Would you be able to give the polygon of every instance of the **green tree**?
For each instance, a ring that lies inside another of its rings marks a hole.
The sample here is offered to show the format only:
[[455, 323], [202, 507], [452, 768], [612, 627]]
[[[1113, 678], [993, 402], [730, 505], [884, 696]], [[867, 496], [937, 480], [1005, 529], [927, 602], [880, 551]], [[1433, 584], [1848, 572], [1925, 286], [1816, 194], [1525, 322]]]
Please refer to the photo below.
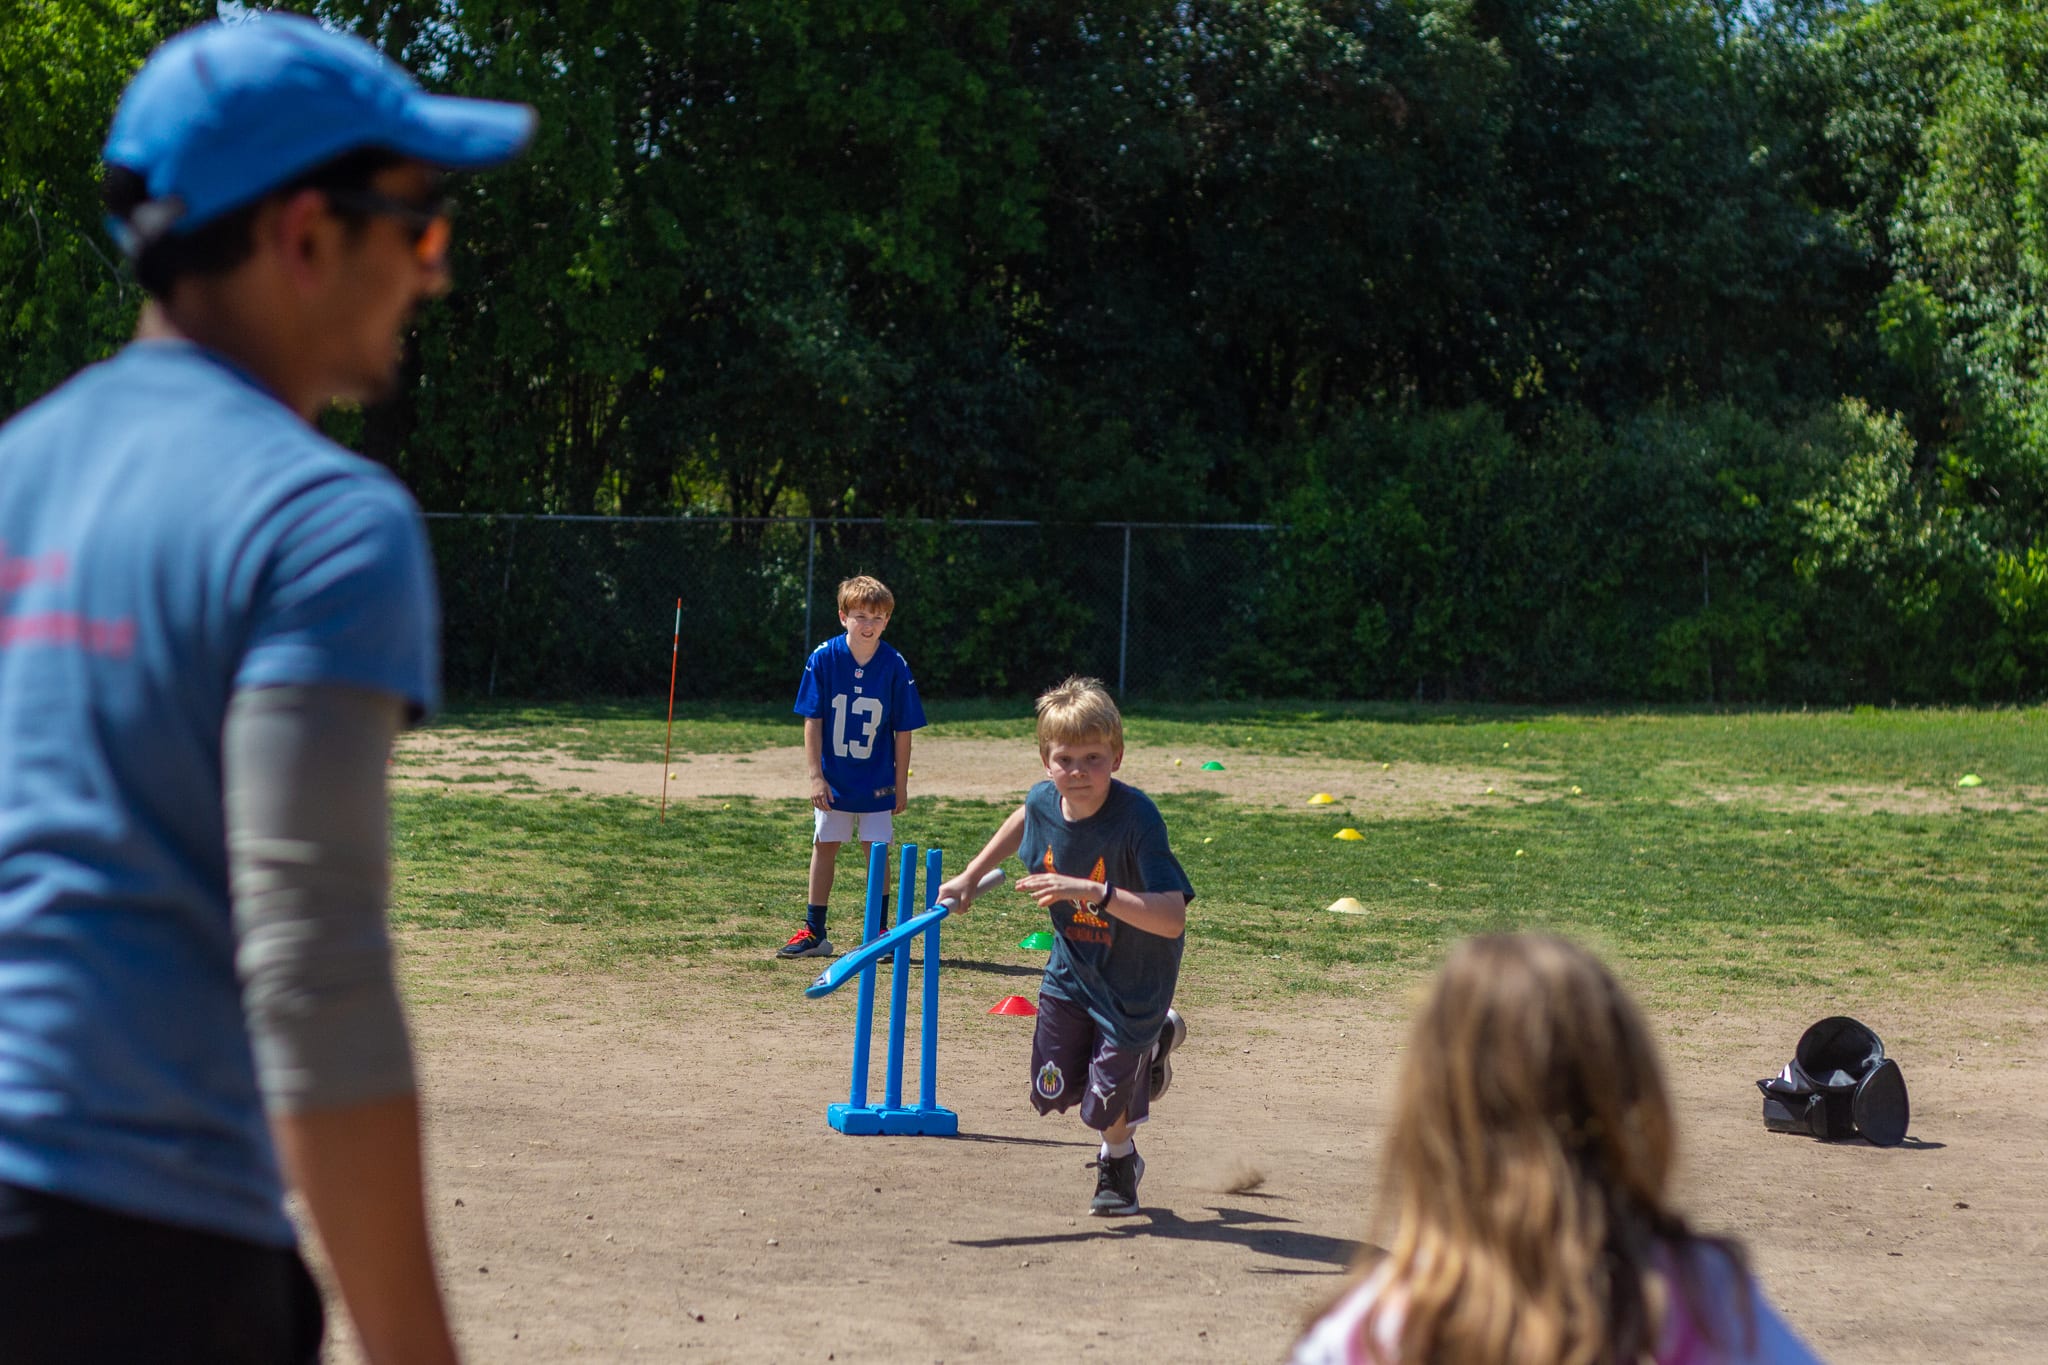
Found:
[[1034, 242], [1034, 110], [1006, 73], [1010, 7], [992, 3], [930, 8], [903, 3], [633, 3], [578, 8], [503, 1], [318, 5], [324, 17], [367, 33], [444, 89], [537, 103], [543, 128], [533, 156], [509, 172], [466, 185], [458, 285], [455, 301], [422, 321], [416, 379], [375, 451], [404, 471], [430, 506], [662, 511], [699, 503], [754, 516], [795, 507], [870, 513], [944, 508], [959, 488], [954, 473], [995, 457], [1019, 384], [1005, 261]]
[[160, 0], [0, 0], [0, 413], [10, 412], [40, 396], [82, 365], [108, 355], [131, 331], [141, 295], [125, 277], [116, 251], [102, 226], [97, 159], [119, 95], [134, 70], [162, 37], [210, 13], [211, 5]]
[[1509, 214], [1524, 227], [1518, 271], [1526, 281], [1512, 334], [1527, 352], [1508, 366], [1518, 394], [1579, 404], [1612, 419], [1657, 403], [1731, 399], [1756, 407], [1835, 397], [1828, 337], [1858, 308], [1840, 296], [1857, 259], [1852, 238], [1815, 201], [1807, 148], [1821, 134], [1804, 53], [1806, 17], [1799, 9], [1722, 5], [1701, 0], [1475, 0], [1474, 23], [1512, 65], [1514, 119], [1506, 150], [1521, 184]]
[[1023, 263], [1036, 302], [1031, 353], [1048, 380], [1049, 428], [1058, 434], [1033, 464], [1052, 471], [1077, 516], [1138, 504], [1165, 516], [1250, 515], [1281, 496], [1302, 471], [1288, 451], [1362, 404], [1461, 401], [1487, 357], [1504, 278], [1493, 241], [1502, 93], [1498, 58], [1465, 29], [1463, 3], [1404, 0], [1371, 8], [1307, 3], [1099, 7], [1045, 21], [1025, 50], [1025, 79], [1045, 105], [1046, 251]]
[[1919, 437], [1915, 479], [1939, 484], [1912, 493], [1956, 523], [1954, 560], [1970, 566], [1971, 601], [1996, 600], [2006, 625], [2038, 615], [2027, 564], [2044, 544], [2039, 530], [2048, 511], [2048, 170], [2048, 14], [2026, 0], [1883, 0], [1843, 22], [1827, 47], [1838, 89], [1829, 131], [1856, 172], [1860, 222], [1886, 261], [1893, 279], [1872, 313], [1873, 328], [1892, 363], [1890, 397]]

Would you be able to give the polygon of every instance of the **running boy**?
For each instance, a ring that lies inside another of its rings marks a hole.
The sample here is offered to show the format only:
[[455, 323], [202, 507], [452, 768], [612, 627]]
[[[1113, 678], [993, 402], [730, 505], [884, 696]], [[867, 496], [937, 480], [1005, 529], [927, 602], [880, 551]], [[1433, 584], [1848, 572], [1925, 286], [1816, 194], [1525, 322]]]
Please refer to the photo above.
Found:
[[804, 729], [814, 827], [805, 924], [777, 951], [780, 958], [830, 955], [833, 946], [825, 936], [827, 909], [840, 845], [851, 840], [863, 846], [892, 840], [894, 815], [906, 809], [913, 731], [926, 724], [915, 682], [904, 656], [880, 639], [893, 611], [894, 597], [878, 579], [863, 575], [842, 581], [837, 594], [839, 618], [846, 632], [815, 649], [807, 662], [793, 710], [805, 718]]
[[981, 878], [1016, 853], [1027, 870], [1015, 886], [1050, 911], [1056, 937], [1041, 986], [1032, 1060], [1032, 1101], [1041, 1114], [1079, 1105], [1082, 1123], [1102, 1134], [1092, 1215], [1136, 1214], [1143, 1167], [1131, 1131], [1148, 1117], [1150, 1098], [1164, 1092], [1172, 1074], [1167, 1055], [1185, 1038], [1185, 1024], [1171, 1005], [1183, 950], [1187, 905], [1195, 893], [1169, 846], [1165, 822], [1149, 797], [1113, 777], [1123, 758], [1122, 720], [1113, 699], [1095, 678], [1070, 678], [1037, 699], [1037, 739], [1048, 780], [1037, 784], [979, 854], [938, 893], [966, 911]]

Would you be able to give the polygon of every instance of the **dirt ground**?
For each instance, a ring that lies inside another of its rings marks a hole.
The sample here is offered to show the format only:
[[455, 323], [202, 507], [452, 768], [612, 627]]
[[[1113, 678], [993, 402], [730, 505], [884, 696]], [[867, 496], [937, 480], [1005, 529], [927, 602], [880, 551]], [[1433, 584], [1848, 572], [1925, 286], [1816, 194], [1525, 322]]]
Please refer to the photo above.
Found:
[[[1149, 792], [1214, 791], [1254, 805], [1303, 805], [1312, 794], [1327, 793], [1339, 804], [1372, 802], [1377, 811], [1421, 811], [1477, 801], [1496, 793], [1535, 801], [1541, 790], [1523, 774], [1418, 764], [1364, 764], [1234, 753], [1223, 770], [1204, 770], [1208, 755], [1181, 754], [1154, 745], [1129, 748], [1120, 775]], [[664, 795], [660, 765], [577, 759], [552, 751], [494, 747], [487, 738], [444, 730], [414, 732], [402, 740], [394, 781], [400, 785], [431, 786], [460, 782], [465, 789], [531, 795], [535, 786], [546, 791], [635, 796], [654, 803]], [[986, 800], [1020, 797], [1045, 774], [1028, 745], [1011, 740], [923, 738], [913, 751], [911, 796], [934, 795]], [[671, 758], [667, 799], [721, 796], [804, 799], [809, 789], [801, 746], [785, 746], [744, 754], [703, 754]]]
[[[1374, 1174], [1410, 1000], [1402, 993], [1308, 1006], [1194, 1013], [1172, 1087], [1143, 1131], [1145, 1213], [1129, 1220], [1087, 1218], [1092, 1146], [1073, 1117], [1038, 1119], [1025, 1097], [1030, 1021], [983, 1013], [998, 996], [1034, 993], [1031, 965], [945, 960], [938, 1098], [961, 1115], [958, 1139], [843, 1137], [825, 1126], [825, 1106], [846, 1092], [854, 992], [806, 1003], [797, 992], [816, 965], [789, 964], [789, 1000], [762, 1000], [755, 981], [680, 967], [642, 976], [484, 978], [417, 935], [403, 942], [408, 973], [429, 986], [415, 1012], [428, 1110], [433, 1213], [458, 1326], [473, 1361], [1016, 1361], [1051, 1358], [1259, 1361], [1280, 1360], [1304, 1315], [1337, 1288], [1367, 1234]], [[1856, 1004], [1902, 1064], [1915, 1110], [1908, 1144], [1890, 1151], [1765, 1133], [1754, 1079], [1777, 1072], [1803, 1027], [1842, 1002], [1786, 998], [1740, 1013], [1656, 1016], [1683, 1125], [1682, 1203], [1700, 1226], [1744, 1238], [1768, 1292], [1826, 1359], [1869, 1362], [2048, 1361], [2048, 1002], [1975, 993], [1937, 1000], [1905, 990]], [[1146, 786], [1212, 785], [1248, 801], [1299, 803], [1310, 790], [1420, 810], [1516, 791], [1510, 775], [1237, 757], [1221, 775], [1136, 751], [1129, 766]], [[1012, 744], [919, 744], [917, 792], [1001, 797], [1031, 781]], [[670, 795], [790, 794], [801, 756], [789, 751], [674, 765]], [[588, 764], [540, 762], [548, 784], [658, 796], [645, 765], [609, 779]], [[467, 771], [430, 736], [411, 740], [400, 780], [427, 783]], [[357, 1361], [345, 1322], [336, 1322], [331, 1361]], [[1264, 1176], [1256, 1190], [1229, 1192], [1249, 1167]], [[1196, 938], [1184, 971], [1202, 970]]]
[[[660, 764], [582, 759], [448, 728], [408, 733], [401, 741], [394, 783], [417, 788], [460, 784], [464, 789], [526, 797], [561, 792], [672, 800], [717, 796], [801, 798], [809, 791], [801, 747], [785, 746], [744, 754], [674, 755], [665, 787]], [[1222, 771], [1200, 767], [1213, 756], [1135, 744], [1127, 750], [1121, 776], [1149, 792], [1211, 791], [1251, 805], [1302, 806], [1316, 793], [1329, 794], [1337, 805], [1368, 805], [1380, 816], [1425, 814], [1490, 800], [1553, 800], [1558, 786], [1525, 771], [1412, 763], [1363, 763], [1233, 752]], [[1836, 784], [1802, 787], [1721, 785], [1701, 789], [1700, 802], [1745, 802], [1776, 810], [1917, 814], [1973, 809], [2028, 810], [2048, 807], [2048, 790], [2020, 785], [1969, 789], [1937, 786]], [[916, 742], [910, 793], [987, 800], [1019, 797], [1044, 775], [1029, 746], [1008, 740], [925, 737]]]

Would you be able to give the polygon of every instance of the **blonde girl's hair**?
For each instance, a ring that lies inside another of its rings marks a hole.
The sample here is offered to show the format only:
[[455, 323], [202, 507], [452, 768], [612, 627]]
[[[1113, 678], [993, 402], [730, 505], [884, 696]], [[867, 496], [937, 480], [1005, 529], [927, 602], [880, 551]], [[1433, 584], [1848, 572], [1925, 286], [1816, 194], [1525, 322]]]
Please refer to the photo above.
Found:
[[1036, 703], [1038, 742], [1042, 760], [1054, 744], [1084, 744], [1093, 741], [1105, 742], [1120, 753], [1123, 747], [1123, 723], [1117, 706], [1103, 682], [1091, 677], [1071, 676], [1038, 697]]
[[894, 600], [893, 594], [879, 579], [866, 575], [856, 575], [840, 582], [837, 593], [838, 612], [843, 615], [857, 607], [865, 607], [887, 614], [893, 612]]
[[1379, 1296], [1360, 1328], [1360, 1357], [1375, 1360], [1375, 1327], [1382, 1312], [1399, 1311], [1399, 1361], [1492, 1365], [1635, 1365], [1657, 1349], [1671, 1288], [1655, 1267], [1672, 1265], [1697, 1327], [1712, 1342], [1723, 1336], [1703, 1310], [1697, 1250], [1713, 1244], [1744, 1274], [1740, 1248], [1694, 1235], [1665, 1199], [1674, 1159], [1674, 1119], [1653, 1041], [1634, 1002], [1593, 954], [1554, 936], [1478, 936], [1454, 948], [1414, 1026], [1385, 1160], [1379, 1208], [1392, 1229], [1381, 1270], [1399, 1294]]

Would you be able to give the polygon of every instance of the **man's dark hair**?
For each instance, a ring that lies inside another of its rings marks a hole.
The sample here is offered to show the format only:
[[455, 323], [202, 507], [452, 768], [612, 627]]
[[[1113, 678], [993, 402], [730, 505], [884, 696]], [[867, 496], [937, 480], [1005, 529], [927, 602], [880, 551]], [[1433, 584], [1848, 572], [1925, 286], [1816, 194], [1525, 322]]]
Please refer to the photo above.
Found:
[[[354, 150], [311, 169], [245, 205], [232, 210], [188, 233], [166, 232], [145, 243], [131, 262], [138, 282], [155, 298], [166, 298], [179, 279], [212, 277], [228, 273], [246, 261], [253, 250], [253, 224], [265, 204], [308, 188], [344, 192], [364, 191], [378, 174], [404, 159], [398, 154], [378, 147]], [[103, 202], [112, 216], [126, 220], [149, 199], [144, 176], [128, 167], [109, 165], [105, 169], [102, 187]], [[356, 228], [367, 220], [361, 214], [337, 207], [335, 213]]]

